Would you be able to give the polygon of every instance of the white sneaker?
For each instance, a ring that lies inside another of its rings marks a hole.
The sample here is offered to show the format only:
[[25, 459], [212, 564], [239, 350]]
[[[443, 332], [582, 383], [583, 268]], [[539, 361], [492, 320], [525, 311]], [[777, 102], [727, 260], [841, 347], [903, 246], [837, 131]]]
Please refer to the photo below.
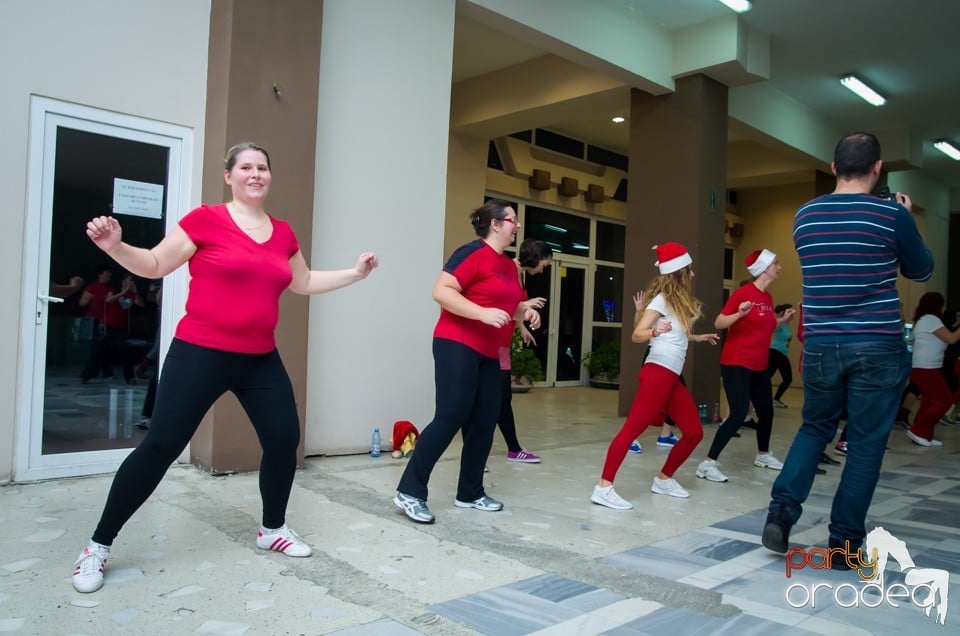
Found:
[[775, 470], [781, 470], [783, 467], [783, 463], [772, 455], [768, 453], [769, 454], [758, 454], [755, 458], [754, 465], [758, 467], [767, 468]]
[[912, 441], [919, 445], [926, 447], [938, 447], [944, 445], [938, 440], [933, 439], [929, 440], [913, 433], [910, 429], [905, 433]]
[[664, 480], [655, 477], [650, 491], [657, 494], [662, 494], [679, 498], [689, 498], [689, 493], [684, 489], [672, 477]]
[[89, 593], [97, 591], [102, 587], [104, 579], [103, 570], [109, 556], [109, 547], [91, 542], [84, 549], [77, 558], [73, 575], [73, 585], [76, 591], [82, 593]]
[[695, 476], [715, 482], [727, 482], [728, 478], [723, 473], [719, 471], [717, 462], [713, 460], [704, 460], [698, 465]]
[[277, 551], [292, 557], [309, 557], [312, 553], [312, 549], [304, 542], [299, 537], [299, 536], [285, 525], [280, 528], [269, 533], [265, 533], [263, 528], [259, 529], [256, 543], [258, 548], [266, 550]]
[[633, 505], [619, 496], [615, 491], [612, 484], [606, 487], [595, 486], [591, 499], [593, 503], [615, 509], [622, 510], [632, 509]]

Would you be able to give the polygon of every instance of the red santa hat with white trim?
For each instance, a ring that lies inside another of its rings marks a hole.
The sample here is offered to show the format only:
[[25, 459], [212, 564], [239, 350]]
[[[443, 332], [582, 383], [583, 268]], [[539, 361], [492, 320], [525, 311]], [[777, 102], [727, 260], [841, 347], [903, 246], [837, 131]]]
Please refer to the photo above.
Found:
[[753, 251], [745, 260], [748, 270], [753, 277], [757, 277], [765, 271], [776, 259], [776, 254], [766, 249]]
[[683, 245], [675, 242], [667, 242], [653, 247], [656, 251], [657, 260], [655, 264], [659, 269], [660, 274], [669, 274], [680, 270], [692, 264], [692, 259], [687, 250]]

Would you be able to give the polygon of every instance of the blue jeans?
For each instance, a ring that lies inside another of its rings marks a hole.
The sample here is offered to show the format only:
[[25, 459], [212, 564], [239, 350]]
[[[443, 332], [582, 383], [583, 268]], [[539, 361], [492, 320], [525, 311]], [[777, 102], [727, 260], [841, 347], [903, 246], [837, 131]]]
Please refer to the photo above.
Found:
[[772, 488], [770, 511], [780, 508], [788, 513], [793, 524], [800, 519], [803, 503], [809, 494], [821, 454], [835, 436], [841, 415], [846, 405], [848, 452], [838, 487], [834, 497], [829, 527], [830, 538], [841, 543], [847, 539], [855, 546], [865, 538], [865, 519], [877, 482], [887, 441], [898, 409], [902, 391], [911, 370], [911, 357], [901, 339], [892, 339], [863, 342], [825, 341], [820, 339], [804, 343], [802, 374], [804, 386], [803, 423], [792, 443], [783, 468]]

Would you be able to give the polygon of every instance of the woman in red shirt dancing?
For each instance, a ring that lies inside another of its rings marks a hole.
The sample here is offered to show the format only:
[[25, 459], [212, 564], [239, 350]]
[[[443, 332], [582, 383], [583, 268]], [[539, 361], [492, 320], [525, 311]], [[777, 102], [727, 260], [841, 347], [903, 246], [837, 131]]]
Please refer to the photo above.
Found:
[[758, 453], [754, 461], [754, 466], [780, 470], [783, 464], [769, 452], [773, 415], [772, 387], [768, 370], [768, 354], [771, 338], [777, 324], [788, 321], [796, 311], [792, 308], [786, 309], [780, 317], [775, 314], [772, 295], [766, 290], [780, 276], [781, 268], [774, 253], [765, 249], [755, 251], [746, 258], [746, 265], [754, 280], [745, 284], [733, 292], [714, 322], [715, 329], [729, 329], [721, 354], [721, 376], [729, 407], [729, 415], [717, 430], [706, 459], [699, 464], [696, 475], [709, 481], [726, 482], [728, 478], [718, 469], [717, 462], [720, 454], [746, 418], [751, 402], [754, 406], [758, 419], [756, 427]]
[[318, 294], [341, 288], [365, 278], [379, 264], [374, 253], [364, 251], [353, 268], [331, 271], [310, 271], [289, 223], [273, 217], [264, 209], [272, 178], [268, 152], [252, 143], [241, 143], [227, 151], [224, 177], [232, 192], [232, 200], [224, 204], [200, 206], [183, 217], [175, 228], [152, 249], [137, 248], [123, 242], [120, 224], [112, 217], [100, 216], [87, 223], [87, 234], [95, 244], [130, 272], [149, 279], [161, 278], [187, 262], [191, 276], [184, 317], [179, 322], [163, 368], [149, 433], [117, 470], [99, 525], [76, 561], [72, 584], [78, 592], [94, 592], [103, 585], [103, 568], [109, 555], [109, 547], [124, 524], [154, 491], [170, 465], [183, 451], [210, 406], [227, 391], [235, 393], [257, 432], [263, 450], [259, 479], [263, 508], [262, 524], [256, 540], [257, 547], [296, 557], [309, 557], [312, 549], [285, 525], [285, 512], [294, 477], [300, 433], [292, 385], [275, 346], [274, 332], [278, 319], [280, 295], [287, 289], [299, 294]]

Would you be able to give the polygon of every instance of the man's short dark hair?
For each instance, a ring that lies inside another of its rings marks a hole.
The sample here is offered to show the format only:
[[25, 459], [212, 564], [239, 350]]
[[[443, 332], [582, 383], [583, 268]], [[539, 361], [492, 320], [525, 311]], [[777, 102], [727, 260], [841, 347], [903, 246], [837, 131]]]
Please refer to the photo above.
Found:
[[834, 168], [837, 176], [848, 178], [868, 175], [874, 164], [880, 160], [881, 149], [879, 141], [874, 134], [863, 132], [855, 132], [846, 136], [839, 141], [835, 149], [834, 160]]

